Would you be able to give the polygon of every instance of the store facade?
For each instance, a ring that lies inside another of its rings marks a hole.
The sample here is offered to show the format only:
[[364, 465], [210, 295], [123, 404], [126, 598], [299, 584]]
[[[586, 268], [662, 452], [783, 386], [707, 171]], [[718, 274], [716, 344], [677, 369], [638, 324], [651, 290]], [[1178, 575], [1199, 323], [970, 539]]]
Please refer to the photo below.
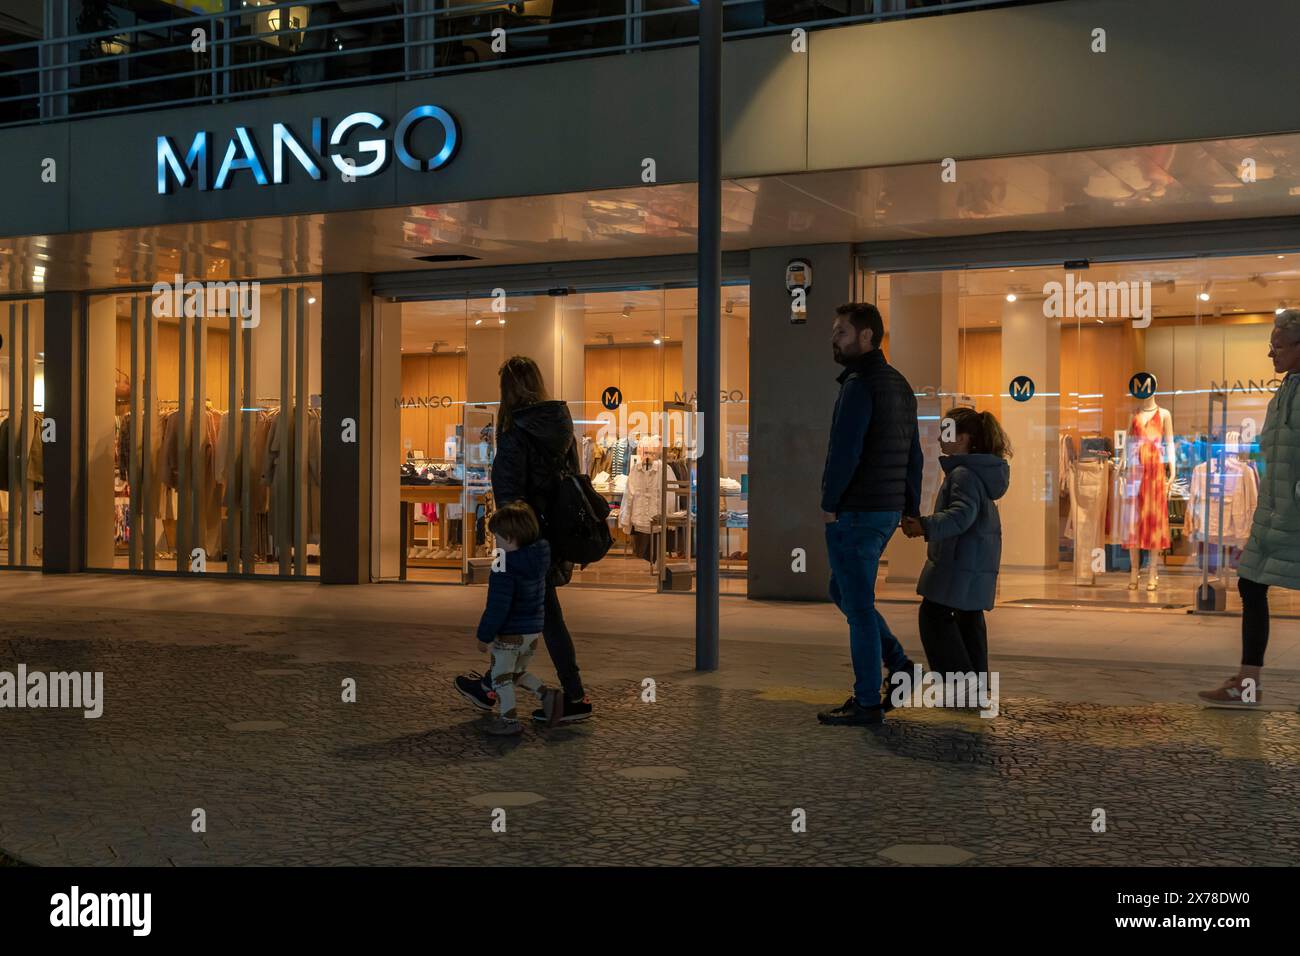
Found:
[[[692, 590], [699, 415], [720, 415], [722, 590], [758, 598], [824, 600], [826, 572], [816, 492], [835, 387], [826, 330], [834, 306], [856, 297], [879, 301], [887, 322], [886, 353], [917, 388], [927, 449], [926, 504], [937, 482], [935, 435], [945, 412], [959, 402], [996, 412], [1016, 445], [1001, 599], [1191, 605], [1207, 576], [1227, 590], [1256, 463], [1252, 446], [1273, 381], [1266, 340], [1274, 309], [1300, 300], [1293, 276], [1300, 226], [1287, 219], [1261, 231], [1250, 223], [1288, 215], [1297, 145], [1284, 133], [1247, 147], [1274, 160], [1260, 189], [1223, 201], [1231, 186], [1205, 179], [1201, 160], [1242, 151], [1219, 137], [1292, 128], [1284, 106], [1190, 110], [1187, 86], [1143, 87], [1138, 119], [1089, 103], [1069, 122], [1052, 105], [1071, 82], [1056, 63], [1017, 61], [1014, 82], [1042, 123], [1012, 123], [991, 104], [1003, 74], [957, 90], [913, 65], [960, 40], [995, 56], [1026, 30], [1084, 30], [1094, 10], [1071, 2], [961, 17], [821, 31], [801, 55], [780, 35], [728, 44], [724, 164], [724, 273], [720, 393], [715, 412], [697, 396], [693, 211], [694, 51], [674, 50], [1, 131], [0, 163], [12, 182], [50, 156], [67, 175], [42, 196], [15, 191], [8, 239], [2, 393], [8, 405], [7, 565], [76, 570], [461, 584], [482, 579], [499, 363], [518, 352], [538, 360], [555, 396], [569, 402], [585, 467], [615, 507], [616, 551], [576, 579], [578, 585]], [[875, 91], [848, 98], [866, 50], [940, 109], [924, 124]], [[921, 560], [914, 543], [897, 540], [888, 554], [888, 594], [906, 598]], [[1146, 441], [1170, 468], [1160, 485], [1135, 481], [1129, 451]], [[1158, 492], [1168, 507], [1154, 538], [1132, 536], [1133, 508]], [[1163, 43], [1193, 66], [1209, 41], [1174, 22]], [[809, 265], [805, 312], [792, 308], [789, 265]], [[1109, 169], [1122, 195], [1075, 181], [1081, 167]], [[557, 128], [554, 101], [583, 101], [586, 119]], [[1257, 32], [1242, 34], [1242, 62], [1271, 62]], [[1111, 29], [1147, 30], [1146, 15], [1119, 7]], [[1133, 553], [1160, 573], [1128, 589]], [[1113, 82], [1142, 75], [1142, 63], [1118, 54]], [[54, 441], [32, 445], [39, 416], [58, 426]], [[1067, 73], [1091, 68], [1087, 46], [1066, 56]], [[990, 157], [963, 161], [955, 181], [945, 177], [944, 156]], [[1262, 89], [1282, 74], [1280, 64], [1250, 76]], [[987, 118], [977, 129], [952, 122], [975, 111]], [[93, 178], [80, 172], [90, 155], [103, 158]]]

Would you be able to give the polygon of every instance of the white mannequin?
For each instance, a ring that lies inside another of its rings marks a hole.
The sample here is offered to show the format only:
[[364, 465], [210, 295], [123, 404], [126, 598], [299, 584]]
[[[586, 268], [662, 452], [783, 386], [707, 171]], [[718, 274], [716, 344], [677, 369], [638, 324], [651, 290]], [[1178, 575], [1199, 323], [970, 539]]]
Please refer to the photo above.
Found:
[[[1170, 488], [1174, 479], [1175, 467], [1173, 460], [1174, 448], [1174, 437], [1171, 412], [1157, 404], [1154, 394], [1155, 384], [1153, 377], [1152, 394], [1145, 399], [1135, 416], [1142, 426], [1146, 426], [1154, 415], [1159, 415], [1162, 444], [1165, 454], [1166, 491]], [[1137, 590], [1139, 582], [1141, 558], [1141, 548], [1129, 548], [1131, 566], [1128, 589]], [[1160, 559], [1160, 551], [1152, 549], [1150, 558], [1147, 591], [1155, 591], [1158, 587], [1158, 571]]]

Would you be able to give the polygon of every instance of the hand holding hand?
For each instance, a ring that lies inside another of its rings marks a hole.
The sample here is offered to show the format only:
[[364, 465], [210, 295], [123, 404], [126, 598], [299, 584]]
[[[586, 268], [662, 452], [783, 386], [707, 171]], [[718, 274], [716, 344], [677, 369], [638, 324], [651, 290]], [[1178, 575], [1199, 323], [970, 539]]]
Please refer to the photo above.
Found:
[[904, 534], [909, 538], [921, 537], [925, 534], [919, 518], [912, 516], [907, 516], [902, 519], [901, 526]]

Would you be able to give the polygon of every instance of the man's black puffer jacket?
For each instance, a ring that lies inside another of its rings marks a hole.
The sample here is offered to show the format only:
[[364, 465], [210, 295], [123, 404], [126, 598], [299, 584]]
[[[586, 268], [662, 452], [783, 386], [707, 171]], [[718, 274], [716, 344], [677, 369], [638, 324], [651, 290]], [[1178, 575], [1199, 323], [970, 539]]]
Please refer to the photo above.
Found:
[[536, 511], [541, 511], [546, 500], [558, 482], [559, 474], [556, 464], [567, 451], [570, 470], [576, 474], [580, 469], [571, 415], [564, 401], [552, 400], [523, 407], [514, 413], [512, 427], [498, 433], [496, 451], [492, 466], [491, 479], [494, 500], [498, 507], [511, 501], [524, 500]]

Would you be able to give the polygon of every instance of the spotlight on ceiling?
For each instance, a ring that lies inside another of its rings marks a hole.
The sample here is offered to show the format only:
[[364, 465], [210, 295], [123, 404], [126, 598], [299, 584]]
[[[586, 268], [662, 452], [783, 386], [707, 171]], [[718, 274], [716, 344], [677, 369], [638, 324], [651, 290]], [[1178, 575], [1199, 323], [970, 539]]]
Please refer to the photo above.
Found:
[[1017, 301], [1017, 296], [1013, 293], [1008, 293], [1005, 298], [1008, 303], [1013, 303]]
[[1210, 301], [1210, 296], [1209, 292], [1203, 291], [1198, 294], [1198, 298], [1202, 301]]

